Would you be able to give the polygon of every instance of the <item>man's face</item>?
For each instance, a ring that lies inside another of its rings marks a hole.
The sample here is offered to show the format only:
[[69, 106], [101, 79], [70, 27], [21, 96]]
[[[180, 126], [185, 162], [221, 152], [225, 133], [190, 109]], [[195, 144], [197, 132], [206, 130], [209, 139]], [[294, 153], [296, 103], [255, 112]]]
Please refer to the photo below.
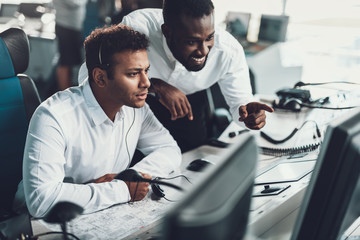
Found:
[[200, 71], [204, 67], [210, 50], [214, 44], [214, 17], [212, 12], [209, 16], [204, 16], [200, 18], [193, 18], [188, 16], [184, 14], [181, 15], [179, 20], [177, 26], [172, 28], [168, 28], [168, 32], [164, 34], [167, 39], [167, 43], [170, 49], [174, 56], [187, 70], [192, 71]]
[[140, 50], [136, 51], [128, 50], [126, 51], [114, 54], [112, 66], [114, 68], [112, 79], [107, 79], [106, 90], [111, 104], [118, 106], [126, 105], [127, 106], [137, 108], [144, 106], [150, 84], [148, 77], [149, 63], [146, 50]]

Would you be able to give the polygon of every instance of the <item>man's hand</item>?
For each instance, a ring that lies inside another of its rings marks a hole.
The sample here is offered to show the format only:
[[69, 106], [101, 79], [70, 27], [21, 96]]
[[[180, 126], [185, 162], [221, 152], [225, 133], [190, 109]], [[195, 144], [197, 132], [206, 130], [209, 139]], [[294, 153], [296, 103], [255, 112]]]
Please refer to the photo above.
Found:
[[273, 112], [275, 110], [269, 106], [268, 105], [257, 102], [251, 102], [246, 105], [244, 105], [240, 106], [239, 111], [240, 118], [239, 119], [240, 122], [244, 122], [246, 126], [250, 129], [257, 130], [261, 129], [265, 124], [266, 122], [266, 116], [265, 111], [269, 112]]
[[[131, 201], [139, 201], [143, 199], [145, 197], [149, 190], [149, 183], [143, 182], [125, 182], [129, 190], [131, 198]], [[107, 174], [93, 181], [95, 183], [111, 182], [114, 179], [117, 174]], [[142, 178], [151, 179], [151, 176], [147, 174], [141, 173], [140, 174], [144, 177]]]
[[193, 116], [191, 106], [185, 94], [176, 88], [159, 79], [152, 78], [151, 80], [153, 84], [152, 87], [157, 94], [158, 94], [160, 98], [159, 100], [161, 104], [167, 108], [170, 112], [171, 116], [171, 120], [175, 120], [187, 116], [189, 120], [193, 120]]
[[[139, 201], [143, 199], [145, 197], [149, 190], [149, 183], [145, 182], [125, 182], [128, 187], [130, 193], [131, 199], [130, 201]], [[151, 176], [140, 172], [140, 174], [144, 177], [142, 178], [151, 179]]]

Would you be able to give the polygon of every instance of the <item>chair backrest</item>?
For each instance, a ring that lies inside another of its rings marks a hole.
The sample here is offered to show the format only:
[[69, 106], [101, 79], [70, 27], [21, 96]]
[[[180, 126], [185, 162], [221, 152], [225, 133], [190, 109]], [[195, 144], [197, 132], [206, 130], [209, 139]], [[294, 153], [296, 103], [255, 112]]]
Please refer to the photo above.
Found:
[[[219, 83], [215, 83], [215, 84], [211, 86], [211, 93], [213, 98], [214, 104], [215, 109], [222, 108], [228, 109], [229, 111], [229, 107], [227, 104], [218, 84]], [[256, 79], [253, 71], [249, 68], [249, 72], [250, 82], [252, 90], [252, 94], [254, 95], [257, 93], [256, 84]]]
[[32, 79], [22, 73], [27, 69], [29, 61], [29, 42], [26, 34], [21, 29], [15, 28], [11, 28], [0, 33], [0, 192], [1, 196], [0, 201], [0, 207], [2, 211], [11, 211], [12, 203], [18, 184], [22, 178], [22, 164], [24, 147], [29, 121], [34, 111], [41, 101], [35, 85]]

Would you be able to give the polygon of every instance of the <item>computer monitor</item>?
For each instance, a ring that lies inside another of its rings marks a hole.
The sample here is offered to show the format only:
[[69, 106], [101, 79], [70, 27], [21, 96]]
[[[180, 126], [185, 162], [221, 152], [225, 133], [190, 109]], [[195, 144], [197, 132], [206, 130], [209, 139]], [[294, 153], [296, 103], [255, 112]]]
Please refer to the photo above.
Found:
[[204, 239], [211, 240], [240, 239], [245, 235], [249, 212], [258, 156], [258, 149], [253, 136], [249, 133], [243, 133], [238, 142], [230, 145], [228, 150], [217, 164], [206, 169], [204, 175], [200, 180], [186, 195], [183, 199], [167, 212], [163, 219], [162, 232], [162, 239], [169, 239], [174, 240], [181, 239], [192, 240]]
[[226, 30], [232, 34], [236, 39], [241, 40], [246, 40], [248, 32], [251, 15], [250, 13], [240, 12], [234, 12], [230, 11], [227, 15], [225, 20], [226, 24]]
[[15, 17], [15, 13], [16, 13], [19, 7], [19, 5], [17, 4], [8, 4], [3, 3], [1, 4], [0, 5], [0, 17]]
[[263, 14], [261, 17], [259, 30], [258, 41], [284, 42], [286, 40], [286, 36], [289, 19], [289, 16], [283, 15], [267, 15]]
[[354, 110], [350, 113], [344, 113], [344, 117], [336, 120], [331, 124], [327, 128], [322, 146], [301, 206], [294, 228], [291, 239], [294, 240], [300, 240], [304, 239], [311, 240], [328, 240], [339, 239], [347, 228], [351, 225], [360, 214], [360, 180], [360, 110]]

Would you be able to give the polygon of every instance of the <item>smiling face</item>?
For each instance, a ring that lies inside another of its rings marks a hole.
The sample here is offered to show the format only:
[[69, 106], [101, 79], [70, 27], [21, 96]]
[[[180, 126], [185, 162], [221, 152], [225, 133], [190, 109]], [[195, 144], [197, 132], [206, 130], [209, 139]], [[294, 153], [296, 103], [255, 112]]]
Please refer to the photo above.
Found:
[[200, 71], [205, 65], [210, 50], [214, 44], [214, 16], [212, 12], [210, 15], [196, 18], [183, 14], [182, 13], [176, 27], [169, 27], [164, 24], [162, 27], [163, 33], [167, 40], [168, 45], [175, 58], [189, 71]]
[[139, 108], [144, 106], [150, 84], [148, 77], [149, 63], [146, 50], [139, 50], [135, 51], [131, 50], [127, 50], [119, 53], [115, 53], [113, 56], [112, 66], [113, 70], [113, 76], [108, 76], [104, 78], [105, 83], [104, 88], [109, 104], [118, 107], [125, 105], [130, 107]]

